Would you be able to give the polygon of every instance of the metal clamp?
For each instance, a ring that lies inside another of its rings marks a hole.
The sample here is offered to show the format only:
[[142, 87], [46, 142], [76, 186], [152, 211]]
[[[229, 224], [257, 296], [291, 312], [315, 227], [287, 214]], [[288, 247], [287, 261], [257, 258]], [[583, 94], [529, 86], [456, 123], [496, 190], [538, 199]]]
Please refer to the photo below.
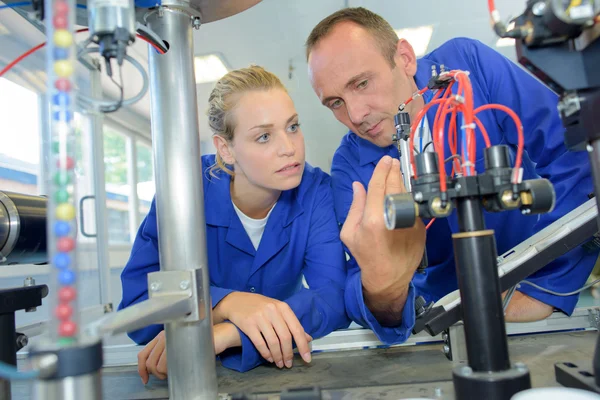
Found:
[[192, 270], [174, 271], [159, 271], [148, 274], [148, 290], [150, 298], [165, 296], [180, 295], [186, 295], [189, 299], [191, 312], [182, 320], [185, 322], [194, 322], [203, 320], [206, 316], [205, 314], [202, 287], [202, 268]]

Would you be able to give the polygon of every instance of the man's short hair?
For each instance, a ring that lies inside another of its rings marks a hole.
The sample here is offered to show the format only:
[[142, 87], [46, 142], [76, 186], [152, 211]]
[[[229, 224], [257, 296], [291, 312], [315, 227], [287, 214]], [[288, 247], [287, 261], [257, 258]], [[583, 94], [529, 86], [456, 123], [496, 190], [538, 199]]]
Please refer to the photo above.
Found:
[[312, 50], [318, 43], [322, 39], [327, 36], [336, 25], [342, 22], [347, 21], [354, 23], [362, 27], [370, 33], [374, 38], [381, 50], [383, 55], [393, 68], [395, 66], [394, 57], [395, 56], [397, 43], [399, 39], [396, 33], [389, 23], [384, 18], [373, 12], [362, 7], [341, 9], [330, 15], [317, 24], [308, 37], [305, 44], [306, 48], [306, 56], [307, 60]]

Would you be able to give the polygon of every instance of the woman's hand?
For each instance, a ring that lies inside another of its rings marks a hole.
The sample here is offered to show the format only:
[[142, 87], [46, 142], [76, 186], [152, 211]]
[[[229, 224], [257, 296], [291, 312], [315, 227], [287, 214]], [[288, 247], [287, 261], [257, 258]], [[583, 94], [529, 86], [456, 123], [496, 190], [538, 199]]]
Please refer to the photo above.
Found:
[[292, 339], [293, 339], [303, 360], [308, 363], [311, 359], [309, 343], [312, 339], [304, 330], [291, 308], [284, 302], [258, 294], [241, 292], [233, 292], [222, 299], [217, 305], [214, 310], [219, 317], [230, 321], [246, 334], [250, 339], [263, 358], [270, 362], [274, 362], [279, 368], [291, 368], [293, 356]]

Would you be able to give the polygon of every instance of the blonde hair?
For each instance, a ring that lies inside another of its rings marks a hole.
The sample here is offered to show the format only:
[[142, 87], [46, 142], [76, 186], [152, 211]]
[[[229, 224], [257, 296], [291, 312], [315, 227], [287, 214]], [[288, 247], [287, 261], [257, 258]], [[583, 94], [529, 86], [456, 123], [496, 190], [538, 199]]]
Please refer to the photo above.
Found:
[[[225, 139], [230, 143], [233, 139], [236, 122], [233, 117], [233, 111], [242, 94], [247, 92], [260, 90], [265, 91], [273, 89], [281, 89], [287, 92], [284, 86], [277, 76], [261, 67], [253, 64], [252, 66], [231, 71], [222, 77], [216, 84], [209, 97], [209, 107], [207, 111], [209, 126], [213, 133]], [[215, 173], [220, 170], [234, 177], [234, 172], [225, 163], [217, 150], [216, 157], [216, 162], [210, 169], [210, 174], [216, 177]]]
[[347, 21], [357, 24], [366, 30], [372, 35], [384, 56], [393, 69], [395, 65], [394, 57], [396, 52], [396, 47], [399, 39], [396, 33], [390, 24], [383, 18], [377, 14], [369, 10], [361, 7], [341, 9], [325, 18], [315, 26], [309, 35], [305, 43], [306, 49], [306, 59], [308, 60], [310, 53], [320, 40], [327, 36], [335, 26], [342, 22]]

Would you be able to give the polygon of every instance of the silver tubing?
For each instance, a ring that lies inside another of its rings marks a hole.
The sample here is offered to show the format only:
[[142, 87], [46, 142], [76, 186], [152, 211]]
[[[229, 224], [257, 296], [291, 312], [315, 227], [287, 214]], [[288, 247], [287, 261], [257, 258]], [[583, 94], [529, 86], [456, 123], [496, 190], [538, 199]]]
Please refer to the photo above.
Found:
[[149, 48], [149, 68], [151, 85], [152, 125], [153, 146], [156, 177], [156, 197], [161, 271], [192, 270], [201, 269], [201, 298], [195, 299], [201, 308], [199, 321], [193, 322], [166, 323], [167, 350], [169, 369], [169, 391], [171, 400], [217, 399], [217, 385], [215, 359], [213, 344], [206, 241], [200, 146], [198, 124], [196, 89], [193, 58], [192, 23], [190, 14], [167, 8], [162, 12], [153, 13], [147, 18], [148, 26], [169, 44], [169, 51], [162, 56], [153, 49]]
[[33, 399], [38, 400], [102, 400], [102, 392], [101, 371], [96, 371], [90, 374], [53, 380], [36, 380], [33, 387]]
[[409, 146], [408, 140], [400, 139], [399, 145], [399, 149], [401, 153], [400, 156], [401, 169], [403, 180], [404, 185], [407, 192], [412, 192], [411, 181], [411, 177], [412, 175], [410, 159], [411, 155], [411, 150]]
[[[92, 146], [93, 180], [95, 199], [94, 205], [95, 209], [96, 240], [99, 283], [100, 303], [104, 305], [111, 303], [110, 270], [109, 260], [107, 216], [104, 155], [103, 128], [103, 115], [100, 113], [90, 113], [90, 127]], [[90, 75], [92, 96], [101, 96], [102, 92], [101, 81], [101, 72], [96, 69], [91, 71]]]

